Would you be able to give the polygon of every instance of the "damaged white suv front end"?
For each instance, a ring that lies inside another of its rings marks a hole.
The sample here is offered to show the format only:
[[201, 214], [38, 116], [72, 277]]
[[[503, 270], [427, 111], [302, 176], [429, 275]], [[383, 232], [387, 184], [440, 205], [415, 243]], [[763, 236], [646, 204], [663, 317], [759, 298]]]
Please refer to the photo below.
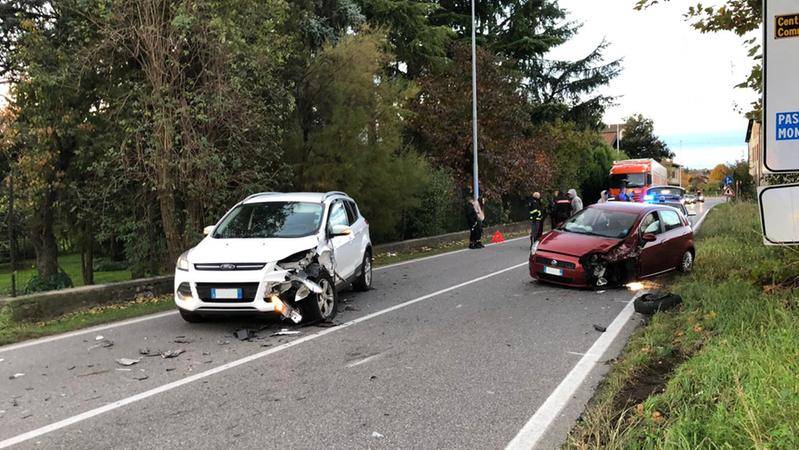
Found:
[[371, 246], [367, 221], [360, 215], [354, 201], [342, 193], [312, 194], [287, 194], [265, 193], [249, 197], [229, 211], [218, 224], [206, 230], [208, 235], [195, 247], [184, 253], [178, 260], [175, 272], [175, 301], [184, 319], [191, 322], [200, 321], [214, 314], [237, 313], [278, 313], [296, 322], [328, 320], [335, 316], [338, 307], [337, 290], [350, 285], [362, 291], [371, 287]]

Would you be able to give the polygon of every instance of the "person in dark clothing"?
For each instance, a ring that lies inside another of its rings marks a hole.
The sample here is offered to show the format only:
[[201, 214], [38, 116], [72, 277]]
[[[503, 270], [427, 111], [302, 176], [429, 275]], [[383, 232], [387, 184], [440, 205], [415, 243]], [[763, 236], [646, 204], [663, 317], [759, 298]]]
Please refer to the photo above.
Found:
[[529, 218], [531, 226], [531, 232], [530, 236], [531, 244], [531, 248], [539, 241], [543, 233], [543, 227], [545, 212], [540, 199], [541, 196], [539, 192], [535, 192], [528, 202]]
[[571, 209], [572, 211], [571, 201], [566, 194], [559, 192], [553, 203], [553, 208], [551, 213], [552, 227], [554, 229], [571, 216]]
[[470, 229], [469, 249], [479, 249], [484, 247], [481, 241], [483, 228], [482, 223], [485, 217], [482, 208], [481, 201], [471, 198], [467, 201], [466, 210], [467, 223]]

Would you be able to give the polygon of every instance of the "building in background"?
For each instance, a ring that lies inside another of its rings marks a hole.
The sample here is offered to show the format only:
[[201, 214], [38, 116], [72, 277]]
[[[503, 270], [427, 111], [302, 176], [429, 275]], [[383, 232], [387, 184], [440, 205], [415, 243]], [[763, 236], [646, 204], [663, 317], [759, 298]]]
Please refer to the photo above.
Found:
[[756, 184], [759, 185], [762, 174], [761, 155], [761, 122], [749, 119], [745, 140], [748, 145], [748, 154], [749, 172], [755, 180]]
[[625, 126], [625, 124], [610, 124], [603, 129], [601, 133], [606, 143], [612, 147], [618, 150], [620, 148], [621, 140], [623, 137]]

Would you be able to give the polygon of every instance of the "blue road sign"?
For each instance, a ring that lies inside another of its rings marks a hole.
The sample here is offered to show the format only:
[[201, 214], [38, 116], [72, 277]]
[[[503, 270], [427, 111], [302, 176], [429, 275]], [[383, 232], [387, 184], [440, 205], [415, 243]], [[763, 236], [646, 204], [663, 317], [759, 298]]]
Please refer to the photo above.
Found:
[[729, 175], [724, 178], [724, 185], [727, 186], [732, 185], [734, 181], [732, 177], [732, 176]]

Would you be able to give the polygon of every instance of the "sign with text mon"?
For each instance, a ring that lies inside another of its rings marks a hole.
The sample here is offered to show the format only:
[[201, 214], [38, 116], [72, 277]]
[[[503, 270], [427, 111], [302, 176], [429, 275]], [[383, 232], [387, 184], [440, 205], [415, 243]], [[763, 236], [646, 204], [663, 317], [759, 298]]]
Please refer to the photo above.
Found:
[[799, 172], [799, 90], [796, 83], [799, 78], [799, 0], [765, 0], [764, 19], [764, 96], [763, 119], [764, 140], [762, 161], [765, 169], [773, 173]]
[[758, 193], [764, 241], [765, 245], [799, 245], [799, 184], [783, 185], [765, 186], [758, 188]]

